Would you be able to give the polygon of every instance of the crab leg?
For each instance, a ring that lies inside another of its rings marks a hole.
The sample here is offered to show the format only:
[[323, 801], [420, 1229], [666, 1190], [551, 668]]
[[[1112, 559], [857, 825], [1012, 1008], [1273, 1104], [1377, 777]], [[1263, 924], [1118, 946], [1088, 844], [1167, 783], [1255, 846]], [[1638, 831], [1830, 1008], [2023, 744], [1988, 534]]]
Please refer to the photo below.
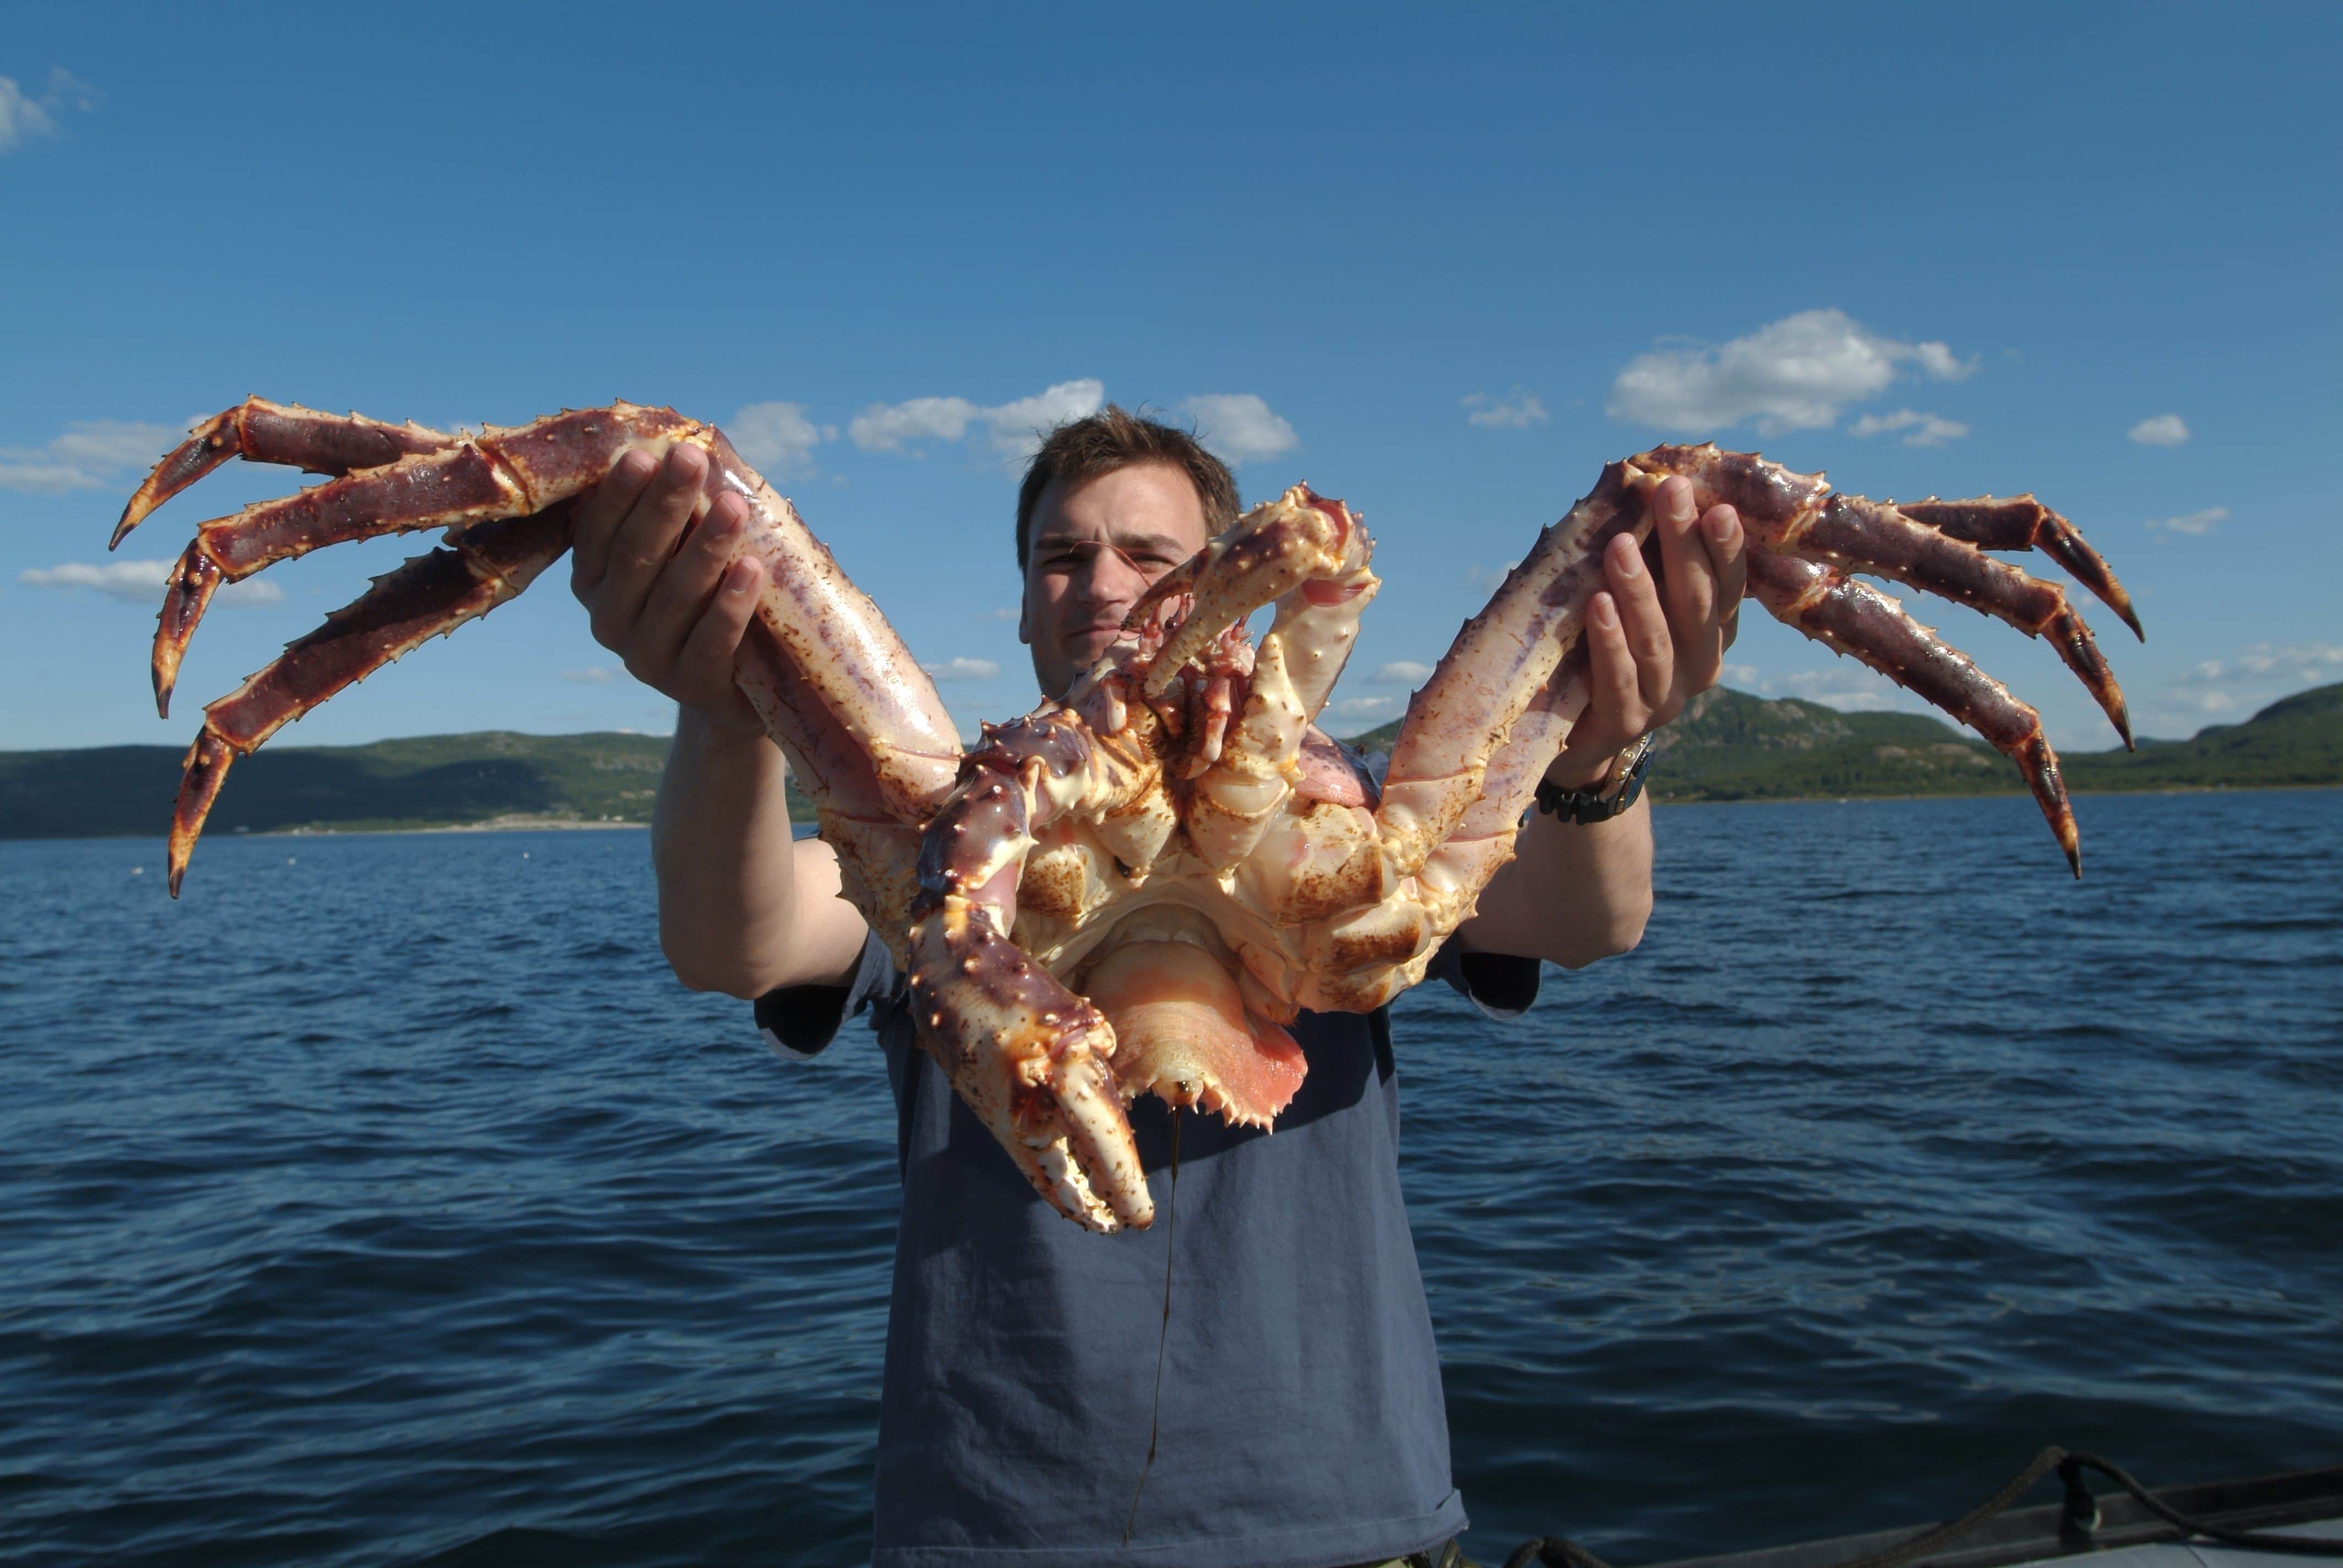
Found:
[[[1948, 529], [1916, 521], [1890, 504], [1821, 490], [1821, 476], [1785, 476], [1812, 484], [1815, 491], [1790, 507], [1757, 505], [1740, 508], [1753, 543], [1842, 570], [1882, 576], [1968, 605], [2034, 636], [2046, 637], [2100, 705], [2128, 748], [2133, 741], [2122, 693], [2087, 628], [2070, 605], [2064, 589], [1997, 560]], [[1695, 484], [1700, 509], [1758, 487], [1758, 481], [1784, 471], [1751, 455], [1721, 453], [1713, 447], [1663, 447], [1637, 459], [1639, 464], [1682, 475]]]
[[1611, 539], [1623, 532], [1643, 539], [1652, 528], [1648, 502], [1659, 478], [1631, 462], [1607, 465], [1594, 489], [1544, 533], [1480, 613], [1466, 622], [1430, 679], [1413, 697], [1393, 753], [1376, 816], [1387, 859], [1396, 878], [1415, 876], [1483, 794], [1489, 763], [1512, 739], [1515, 725], [1551, 682], [1567, 652], [1581, 644], [1585, 607], [1603, 582], [1603, 556]]
[[255, 397], [201, 423], [182, 445], [162, 459], [129, 499], [107, 547], [114, 549], [144, 518], [176, 494], [235, 457], [336, 476], [392, 462], [403, 456], [443, 449], [455, 438], [411, 423], [394, 426], [357, 415], [335, 416]]
[[[478, 571], [431, 557], [409, 563], [236, 693], [233, 720], [212, 721], [190, 754], [180, 822], [189, 846], [228, 761], [288, 719], [418, 642], [517, 593], [542, 566], [508, 565], [502, 552], [558, 511], [566, 547], [568, 501], [598, 482], [629, 449], [659, 457], [679, 442], [699, 446], [709, 456], [705, 503], [736, 492], [750, 503], [750, 525], [740, 548], [765, 566], [767, 582], [734, 673], [815, 800], [827, 839], [839, 848], [850, 894], [881, 893], [867, 909], [907, 910], [920, 822], [950, 792], [960, 747], [948, 713], [899, 637], [782, 498], [739, 457], [719, 431], [667, 410], [618, 403], [450, 442], [427, 432], [250, 403], [220, 416], [158, 466], [146, 509], [208, 471], [212, 437], [295, 461], [378, 456], [373, 438], [446, 442], [204, 525], [174, 576], [156, 645], [157, 701], [166, 703], [188, 638], [216, 586], [339, 540], [448, 526], [458, 550], [507, 586], [485, 588]], [[354, 618], [379, 645], [342, 643]], [[900, 921], [873, 920], [900, 948]]]
[[1344, 505], [1298, 486], [1252, 511], [1184, 565], [1157, 581], [1131, 609], [1124, 624], [1134, 628], [1173, 595], [1192, 595], [1195, 602], [1149, 671], [1143, 689], [1158, 694], [1187, 660], [1242, 624], [1256, 608], [1274, 601], [1277, 614], [1255, 653], [1242, 709], [1196, 782], [1185, 824], [1191, 844], [1214, 870], [1228, 870], [1250, 855], [1292, 790], [1303, 734], [1323, 704], [1349, 655], [1362, 611], [1380, 585], [1369, 568], [1373, 539]]
[[918, 867], [920, 892], [910, 934], [910, 989], [919, 1038], [1041, 1196], [1068, 1217], [1097, 1231], [1151, 1222], [1151, 1201], [1109, 1061], [1115, 1052], [1115, 1033], [1099, 1010], [1063, 985], [1011, 940], [1019, 880], [1036, 830], [1066, 811], [1110, 809], [1140, 779], [1061, 710], [1027, 718], [993, 730], [966, 762], [962, 784], [928, 826]]
[[2035, 709], [1908, 615], [1896, 599], [1828, 568], [1760, 548], [1748, 551], [1749, 589], [1775, 618], [1843, 654], [1852, 655], [1977, 732], [2016, 764], [2077, 877], [2080, 873], [2077, 830], [2056, 758]]
[[2039, 548], [2117, 613], [2142, 641], [2145, 633], [2129, 598], [2105, 561], [2066, 518], [2044, 506], [2029, 493], [2008, 498], [1984, 497], [1947, 501], [1932, 497], [1918, 502], [1892, 503], [1902, 515], [1985, 549], [2012, 551]]
[[1436, 910], [1442, 935], [1472, 916], [1476, 898], [1493, 875], [1514, 857], [1516, 838], [1543, 774], [1563, 748], [1589, 699], [1584, 644], [1573, 649], [1509, 730], [1505, 743], [1491, 759], [1483, 778], [1482, 796], [1463, 814], [1426, 860], [1418, 879], [1422, 898]]
[[2035, 636], [2044, 637], [2087, 687], [2129, 749], [2133, 742], [2123, 695], [2090, 631], [2058, 586], [2011, 568], [1957, 538], [1913, 522], [1885, 504], [1835, 493], [1816, 510], [1791, 523], [1775, 548], [1815, 563], [1888, 578], [1970, 606]]
[[[174, 575], [160, 618], [153, 661], [159, 709], [165, 710], [184, 650], [217, 586], [246, 578], [271, 564], [347, 540], [528, 515], [591, 487], [623, 452], [637, 446], [661, 451], [677, 440], [697, 436], [704, 445], [714, 433], [669, 411], [620, 404], [606, 408], [567, 413], [358, 470], [285, 498], [259, 503], [200, 526]], [[168, 470], [185, 445], [161, 466]]]
[[253, 751], [282, 727], [436, 635], [445, 635], [515, 597], [570, 547], [573, 507], [566, 502], [532, 517], [481, 523], [450, 538], [453, 548], [434, 549], [378, 578], [367, 592], [304, 637], [228, 696], [207, 706], [204, 726], [189, 750], [175, 809], [168, 849], [168, 890], [176, 898], [196, 838], [235, 759]]

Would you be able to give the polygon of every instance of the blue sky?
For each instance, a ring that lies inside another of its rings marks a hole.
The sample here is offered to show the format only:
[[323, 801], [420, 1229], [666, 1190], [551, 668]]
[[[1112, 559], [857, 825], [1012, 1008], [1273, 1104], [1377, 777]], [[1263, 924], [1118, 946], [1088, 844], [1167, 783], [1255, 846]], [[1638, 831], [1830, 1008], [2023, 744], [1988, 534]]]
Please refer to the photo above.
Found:
[[[103, 550], [123, 496], [182, 425], [250, 393], [453, 427], [629, 397], [733, 427], [905, 634], [965, 725], [1030, 707], [1009, 536], [1015, 452], [1036, 419], [1106, 397], [1194, 418], [1235, 457], [1249, 500], [1303, 477], [1366, 514], [1385, 583], [1328, 726], [1343, 734], [1386, 718], [1503, 568], [1612, 459], [1668, 437], [1715, 437], [1875, 496], [2034, 489], [2079, 523], [2139, 598], [2148, 644], [2089, 608], [2146, 733], [2178, 736], [2343, 674], [2343, 537], [2328, 468], [2337, 444], [2343, 11], [2326, 5], [1699, 8], [968, 8], [777, 15], [701, 7], [664, 31], [640, 7], [307, 8], [259, 28], [96, 5], [17, 9], [0, 56], [0, 749], [186, 740], [197, 710], [425, 539], [344, 547], [272, 569], [205, 623], [167, 723], [153, 717], [145, 663], [157, 599]], [[322, 708], [278, 745], [489, 728], [668, 729], [672, 710], [616, 669], [558, 579]], [[2043, 709], [2061, 745], [2111, 743], [2087, 699], [2045, 650], [1955, 606], [1915, 608]], [[1875, 678], [1752, 613], [1729, 682], [1855, 707], [1897, 701]], [[166, 560], [197, 521], [290, 486], [283, 474], [228, 469], [155, 517], [121, 554]]]

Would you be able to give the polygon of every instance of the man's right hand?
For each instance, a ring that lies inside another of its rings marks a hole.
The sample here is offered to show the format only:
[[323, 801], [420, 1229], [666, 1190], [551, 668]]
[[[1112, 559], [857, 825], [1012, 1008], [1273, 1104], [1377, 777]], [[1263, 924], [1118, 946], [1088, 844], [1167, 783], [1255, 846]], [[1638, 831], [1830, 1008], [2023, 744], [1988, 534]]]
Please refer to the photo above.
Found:
[[620, 658], [630, 675], [704, 717], [713, 727], [742, 736], [763, 734], [761, 720], [733, 681], [734, 658], [764, 582], [760, 563], [739, 553], [750, 510], [745, 498], [727, 494], [698, 519], [709, 459], [697, 447], [677, 445], [660, 461], [641, 451], [626, 454], [585, 500], [578, 518], [573, 552], [572, 590], [590, 613], [593, 637]]

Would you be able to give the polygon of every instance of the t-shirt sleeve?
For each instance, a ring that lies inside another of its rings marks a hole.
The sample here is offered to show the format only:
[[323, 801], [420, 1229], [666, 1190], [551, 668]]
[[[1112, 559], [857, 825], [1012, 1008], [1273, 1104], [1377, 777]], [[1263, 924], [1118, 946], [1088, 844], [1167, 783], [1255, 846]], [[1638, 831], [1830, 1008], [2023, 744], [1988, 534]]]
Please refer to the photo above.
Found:
[[754, 1002], [754, 1018], [763, 1040], [779, 1057], [792, 1061], [810, 1060], [830, 1044], [843, 1023], [890, 992], [898, 980], [890, 952], [875, 934], [870, 934], [853, 973], [846, 986], [810, 984], [774, 990]]
[[1473, 1002], [1487, 1016], [1496, 1019], [1516, 1018], [1527, 1010], [1538, 996], [1541, 969], [1539, 960], [1510, 955], [1465, 951], [1453, 936], [1437, 954], [1426, 978], [1442, 979]]

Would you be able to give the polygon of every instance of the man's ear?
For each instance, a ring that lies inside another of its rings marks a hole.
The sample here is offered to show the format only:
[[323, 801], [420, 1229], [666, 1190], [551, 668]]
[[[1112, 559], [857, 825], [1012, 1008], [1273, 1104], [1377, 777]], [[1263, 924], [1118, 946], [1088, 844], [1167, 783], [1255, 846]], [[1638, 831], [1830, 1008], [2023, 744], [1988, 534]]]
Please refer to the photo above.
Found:
[[1031, 643], [1031, 635], [1029, 619], [1030, 613], [1026, 597], [1021, 596], [1017, 627], [1017, 637], [1020, 643], [1030, 647]]

